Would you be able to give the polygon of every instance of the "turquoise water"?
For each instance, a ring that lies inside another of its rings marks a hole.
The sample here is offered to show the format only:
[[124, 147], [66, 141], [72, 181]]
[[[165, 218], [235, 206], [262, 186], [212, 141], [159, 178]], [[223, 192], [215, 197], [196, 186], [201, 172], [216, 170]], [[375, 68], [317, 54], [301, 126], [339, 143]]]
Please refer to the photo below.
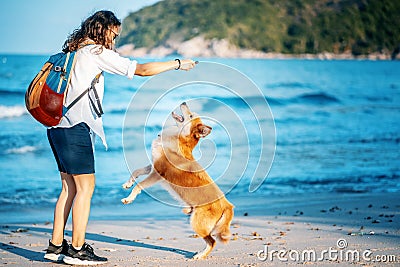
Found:
[[[96, 174], [97, 184], [92, 203], [100, 219], [125, 218], [134, 210], [136, 215], [151, 214], [157, 209], [163, 209], [164, 204], [150, 205], [151, 209], [147, 203], [157, 201], [145, 194], [140, 195], [131, 206], [123, 207], [119, 200], [129, 194], [120, 187], [129, 177], [129, 168], [143, 167], [149, 160], [141, 156], [148, 147], [151, 140], [162, 128], [163, 122], [182, 101], [187, 101], [195, 112], [209, 116], [218, 115], [223, 124], [214, 121], [212, 133], [202, 142], [201, 151], [194, 151], [198, 157], [211, 151], [212, 159], [207, 170], [212, 177], [219, 177], [229, 162], [247, 162], [247, 168], [242, 178], [239, 174], [231, 180], [216, 180], [223, 188], [229, 188], [228, 198], [235, 203], [235, 198], [278, 195], [283, 197], [295, 193], [307, 193], [331, 192], [335, 193], [400, 192], [400, 62], [390, 61], [348, 61], [208, 59], [236, 69], [247, 76], [261, 91], [268, 103], [276, 129], [276, 148], [271, 169], [261, 186], [255, 192], [249, 193], [249, 177], [245, 176], [254, 166], [252, 155], [240, 158], [241, 148], [261, 149], [257, 143], [258, 132], [251, 132], [260, 125], [259, 121], [247, 118], [246, 107], [241, 100], [241, 96], [224, 96], [217, 90], [196, 85], [185, 86], [180, 94], [164, 96], [158, 107], [152, 111], [149, 121], [145, 122], [135, 117], [126, 119], [126, 112], [132, 98], [150, 79], [137, 77], [132, 80], [107, 74], [104, 105], [104, 124], [109, 147], [106, 152], [99, 140], [96, 144]], [[51, 220], [53, 207], [60, 189], [60, 183], [56, 166], [47, 141], [45, 128], [33, 120], [24, 108], [24, 93], [30, 81], [47, 58], [43, 56], [0, 55], [0, 182], [0, 221], [7, 222], [42, 220]], [[238, 129], [245, 129], [249, 135], [245, 138], [225, 125], [234, 124], [238, 121], [244, 121]], [[135, 102], [131, 107], [138, 113], [149, 114], [148, 106]], [[167, 193], [158, 186], [148, 194], [167, 199]], [[144, 98], [160, 93], [157, 88], [139, 91]], [[216, 102], [230, 108], [228, 113], [211, 110]], [[253, 99], [249, 106], [259, 107], [260, 99], [250, 95], [248, 99]], [[130, 145], [123, 139], [123, 133], [133, 133]], [[195, 99], [196, 91], [205, 91], [207, 98]], [[143, 146], [135, 144], [143, 143], [143, 136], [147, 137]], [[222, 77], [226, 73], [217, 73]]]

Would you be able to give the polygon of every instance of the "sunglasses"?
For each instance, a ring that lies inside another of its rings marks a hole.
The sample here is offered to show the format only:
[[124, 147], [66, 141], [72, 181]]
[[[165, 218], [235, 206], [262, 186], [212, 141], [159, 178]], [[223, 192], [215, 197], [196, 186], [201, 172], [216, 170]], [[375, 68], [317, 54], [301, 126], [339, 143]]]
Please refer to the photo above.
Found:
[[115, 40], [119, 35], [120, 34], [116, 32], [112, 29], [110, 29], [111, 31], [114, 35], [113, 40]]

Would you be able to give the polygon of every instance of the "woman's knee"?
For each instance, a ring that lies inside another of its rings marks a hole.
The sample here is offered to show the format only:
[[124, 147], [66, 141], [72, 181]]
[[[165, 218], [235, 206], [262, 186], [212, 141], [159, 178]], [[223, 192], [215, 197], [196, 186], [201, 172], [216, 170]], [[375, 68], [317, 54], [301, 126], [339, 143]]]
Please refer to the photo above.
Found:
[[62, 185], [62, 193], [67, 195], [70, 196], [74, 196], [76, 193], [76, 187], [75, 182], [72, 175], [65, 173], [61, 172], [60, 175], [61, 175]]
[[95, 178], [94, 174], [81, 174], [77, 175], [72, 175], [74, 179], [76, 186], [76, 190], [78, 194], [84, 194], [90, 196], [93, 194], [95, 187]]

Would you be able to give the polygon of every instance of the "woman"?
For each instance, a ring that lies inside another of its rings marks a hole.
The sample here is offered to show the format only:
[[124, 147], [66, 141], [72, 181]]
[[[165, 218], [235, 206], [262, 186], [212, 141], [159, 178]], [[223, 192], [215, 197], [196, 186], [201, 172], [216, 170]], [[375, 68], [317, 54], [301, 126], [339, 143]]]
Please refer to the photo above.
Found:
[[[62, 183], [62, 189], [55, 208], [52, 237], [45, 255], [46, 259], [57, 261], [63, 259], [66, 264], [98, 264], [107, 262], [106, 258], [97, 256], [90, 245], [85, 242], [85, 234], [89, 216], [91, 200], [95, 185], [95, 174], [93, 148], [92, 142], [95, 135], [100, 136], [104, 145], [106, 145], [101, 116], [97, 111], [102, 108], [92, 98], [90, 94], [86, 94], [65, 115], [60, 124], [47, 130], [47, 135], [59, 169]], [[195, 62], [189, 59], [140, 64], [133, 60], [122, 57], [114, 51], [115, 38], [119, 35], [121, 28], [121, 23], [111, 11], [98, 11], [87, 19], [68, 37], [63, 47], [63, 52], [76, 51], [76, 62], [66, 98], [66, 106], [72, 102], [87, 88], [95, 81], [95, 87], [101, 103], [104, 91], [104, 79], [100, 73], [105, 72], [126, 76], [131, 79], [134, 75], [145, 76], [155, 75], [168, 70], [190, 70], [195, 66]], [[68, 245], [64, 237], [64, 230], [72, 206], [72, 244]]]

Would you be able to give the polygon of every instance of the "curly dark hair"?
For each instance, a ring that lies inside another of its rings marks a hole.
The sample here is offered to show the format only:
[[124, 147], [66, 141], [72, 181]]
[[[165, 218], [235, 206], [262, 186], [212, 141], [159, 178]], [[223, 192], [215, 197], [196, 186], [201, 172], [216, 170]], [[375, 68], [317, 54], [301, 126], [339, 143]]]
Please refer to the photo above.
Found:
[[112, 49], [112, 41], [107, 39], [107, 32], [111, 27], [120, 26], [122, 22], [115, 16], [113, 12], [105, 10], [102, 10], [95, 13], [82, 22], [80, 28], [74, 30], [72, 34], [69, 35], [62, 48], [63, 52], [70, 52], [75, 51], [79, 48], [80, 44], [89, 38], [97, 44], [104, 46], [105, 48]]

